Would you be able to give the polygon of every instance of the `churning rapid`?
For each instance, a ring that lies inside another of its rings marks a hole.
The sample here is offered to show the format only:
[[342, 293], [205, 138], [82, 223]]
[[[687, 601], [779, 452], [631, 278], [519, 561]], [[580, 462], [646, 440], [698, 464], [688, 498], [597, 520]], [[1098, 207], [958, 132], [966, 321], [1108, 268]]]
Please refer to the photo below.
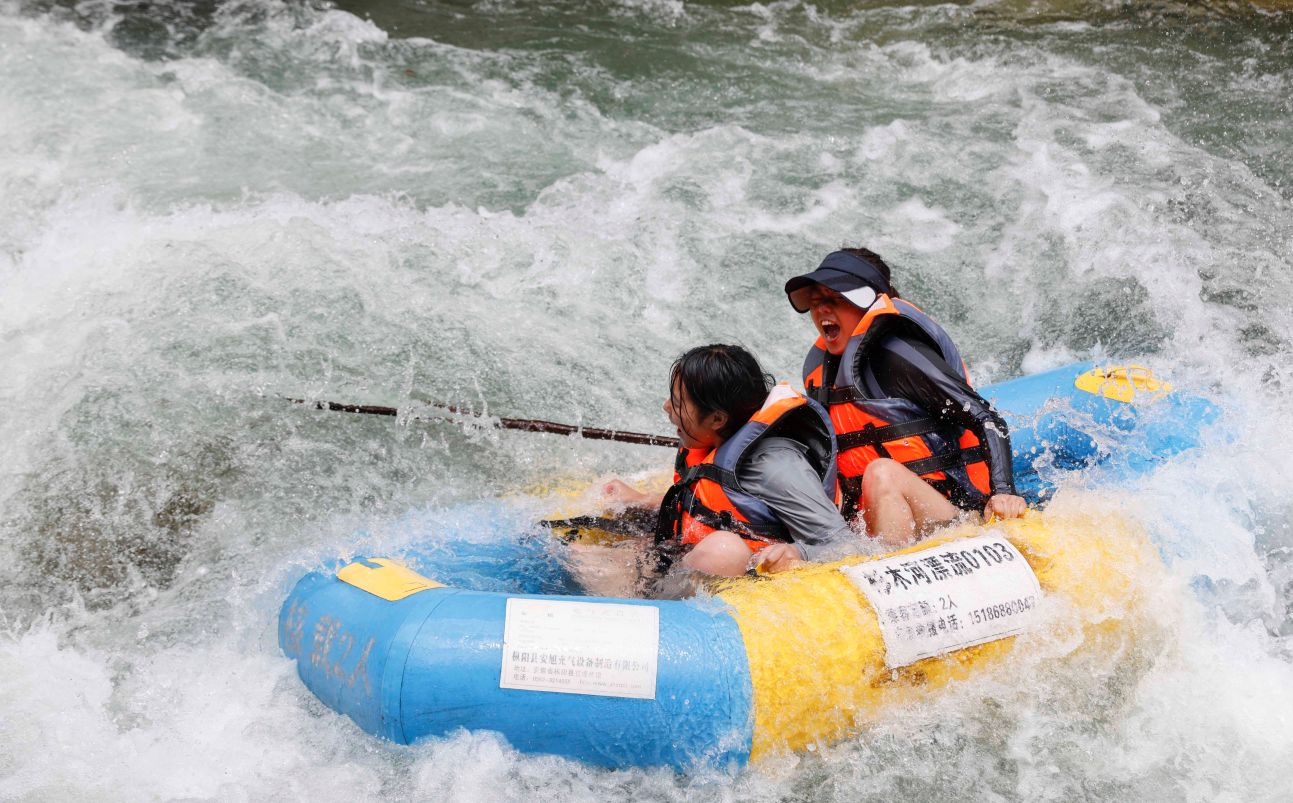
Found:
[[[0, 0], [0, 798], [23, 800], [459, 799], [1042, 800], [1278, 800], [1293, 793], [1293, 401], [1293, 14], [1270, 4], [930, 3], [587, 1], [568, 2]], [[867, 245], [895, 265], [895, 285], [953, 332], [980, 384], [1088, 358], [1146, 361], [1180, 388], [1215, 399], [1224, 417], [1209, 445], [1124, 488], [1092, 490], [1074, 475], [1060, 497], [1115, 510], [1147, 527], [1169, 565], [1168, 581], [1151, 590], [1160, 632], [1109, 666], [1067, 659], [1063, 643], [908, 707], [849, 741], [736, 772], [601, 771], [561, 759], [521, 756], [491, 734], [466, 733], [409, 748], [376, 741], [311, 697], [276, 644], [277, 608], [295, 578], [336, 555], [398, 551], [411, 539], [484, 540], [525, 535], [545, 487], [574, 487], [611, 474], [644, 477], [669, 463], [667, 451], [484, 428], [305, 411], [279, 395], [375, 404], [452, 403], [489, 413], [665, 433], [660, 404], [671, 359], [703, 342], [744, 342], [781, 378], [794, 378], [813, 333], [781, 295], [781, 283], [841, 245]]]

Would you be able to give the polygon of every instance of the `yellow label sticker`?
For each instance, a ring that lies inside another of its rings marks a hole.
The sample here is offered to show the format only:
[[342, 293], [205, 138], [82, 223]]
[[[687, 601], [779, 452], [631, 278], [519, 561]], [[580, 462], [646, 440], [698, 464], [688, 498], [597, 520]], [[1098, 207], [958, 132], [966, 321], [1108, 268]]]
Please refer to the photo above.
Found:
[[338, 570], [336, 577], [340, 580], [388, 601], [397, 601], [424, 590], [445, 586], [419, 574], [408, 567], [386, 558], [361, 559]]

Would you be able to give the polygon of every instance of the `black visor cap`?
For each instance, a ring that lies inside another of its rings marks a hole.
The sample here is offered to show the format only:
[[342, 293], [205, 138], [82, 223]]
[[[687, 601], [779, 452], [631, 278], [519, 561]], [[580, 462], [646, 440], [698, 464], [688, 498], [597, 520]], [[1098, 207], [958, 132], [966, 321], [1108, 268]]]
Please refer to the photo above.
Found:
[[828, 255], [814, 272], [794, 277], [787, 281], [784, 289], [791, 304], [800, 314], [808, 310], [799, 308], [790, 297], [795, 291], [812, 284], [819, 284], [841, 293], [845, 293], [868, 285], [878, 293], [888, 292], [889, 284], [881, 270], [868, 261], [854, 254], [844, 251], [837, 251]]

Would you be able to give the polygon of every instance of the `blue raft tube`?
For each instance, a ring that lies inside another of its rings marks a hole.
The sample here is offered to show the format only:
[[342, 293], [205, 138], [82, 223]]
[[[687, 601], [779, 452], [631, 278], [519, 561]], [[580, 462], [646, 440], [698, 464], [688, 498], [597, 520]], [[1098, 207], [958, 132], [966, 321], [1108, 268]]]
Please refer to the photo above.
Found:
[[[410, 559], [359, 558], [330, 571], [313, 571], [299, 580], [280, 609], [279, 645], [296, 663], [301, 680], [321, 701], [375, 735], [404, 745], [466, 729], [499, 732], [520, 752], [560, 755], [603, 767], [666, 766], [684, 771], [699, 766], [737, 767], [774, 749], [795, 749], [854, 731], [875, 706], [876, 688], [893, 686], [879, 611], [834, 565], [787, 573], [764, 582], [742, 582], [713, 598], [678, 601], [629, 600], [480, 591], [445, 586], [405, 566], [418, 563], [416, 547]], [[986, 387], [981, 391], [1010, 422], [1018, 485], [1033, 501], [1047, 494], [1057, 472], [1080, 467], [1102, 471], [1113, 481], [1140, 473], [1199, 442], [1199, 433], [1217, 418], [1217, 408], [1201, 398], [1179, 395], [1142, 368], [1099, 369], [1089, 365], [1071, 366]], [[1156, 557], [1151, 547], [1132, 549], [1135, 567], [1127, 564], [1128, 545], [1144, 541], [1123, 522], [1049, 522], [1032, 513], [1026, 519], [1000, 524], [991, 556], [1012, 546], [1034, 569], [1040, 593], [1071, 597], [1079, 609], [1095, 595], [1126, 596]], [[992, 660], [1014, 636], [920, 659], [902, 672], [925, 691]], [[814, 699], [785, 698], [786, 660], [818, 682]], [[952, 538], [980, 533], [970, 528], [900, 552], [931, 555]], [[804, 643], [771, 645], [761, 632], [790, 630]], [[1101, 565], [1100, 579], [1067, 567]], [[542, 641], [549, 626], [556, 641]], [[1117, 624], [1102, 615], [1102, 628]]]

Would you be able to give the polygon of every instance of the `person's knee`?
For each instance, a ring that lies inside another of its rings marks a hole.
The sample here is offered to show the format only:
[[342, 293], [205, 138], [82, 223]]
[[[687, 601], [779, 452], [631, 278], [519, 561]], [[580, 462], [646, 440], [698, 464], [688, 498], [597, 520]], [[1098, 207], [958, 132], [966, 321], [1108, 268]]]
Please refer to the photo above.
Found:
[[869, 463], [865, 470], [862, 483], [862, 495], [865, 500], [874, 501], [893, 496], [902, 496], [905, 476], [911, 473], [895, 460], [887, 458], [880, 458]]
[[710, 534], [693, 547], [683, 560], [684, 565], [693, 570], [715, 575], [728, 576], [738, 576], [744, 573], [748, 565], [751, 553], [740, 537], [733, 533], [725, 531], [719, 531]]

